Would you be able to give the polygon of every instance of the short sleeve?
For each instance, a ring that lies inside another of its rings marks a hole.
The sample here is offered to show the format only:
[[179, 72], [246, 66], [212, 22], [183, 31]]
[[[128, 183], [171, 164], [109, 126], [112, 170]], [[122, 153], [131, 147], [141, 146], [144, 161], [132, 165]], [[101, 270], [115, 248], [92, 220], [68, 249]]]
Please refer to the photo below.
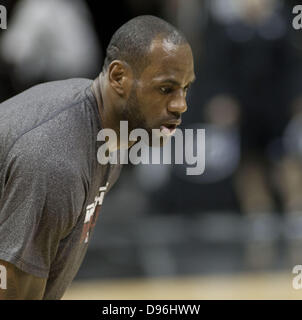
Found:
[[56, 255], [61, 240], [70, 234], [82, 211], [85, 200], [85, 187], [82, 177], [71, 163], [61, 160], [56, 155], [48, 157], [42, 154], [33, 147], [25, 147], [13, 150], [9, 154], [0, 172], [2, 180], [0, 199], [0, 259], [10, 262], [23, 271], [39, 277], [47, 277], [52, 263]]

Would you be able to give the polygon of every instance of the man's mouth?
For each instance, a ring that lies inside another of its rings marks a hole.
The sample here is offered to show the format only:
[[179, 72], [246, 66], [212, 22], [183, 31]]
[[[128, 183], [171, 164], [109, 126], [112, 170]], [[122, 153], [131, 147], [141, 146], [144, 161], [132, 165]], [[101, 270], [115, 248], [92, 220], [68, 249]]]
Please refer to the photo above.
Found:
[[165, 134], [167, 136], [172, 136], [176, 131], [177, 126], [181, 123], [179, 122], [175, 123], [169, 123], [161, 125], [160, 128], [161, 133]]

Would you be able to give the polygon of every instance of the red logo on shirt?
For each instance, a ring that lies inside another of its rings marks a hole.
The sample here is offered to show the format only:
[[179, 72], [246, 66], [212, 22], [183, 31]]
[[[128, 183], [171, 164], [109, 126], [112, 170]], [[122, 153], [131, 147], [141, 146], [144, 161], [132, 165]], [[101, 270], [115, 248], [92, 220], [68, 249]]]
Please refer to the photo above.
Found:
[[89, 233], [90, 235], [91, 231], [95, 226], [105, 194], [109, 184], [109, 182], [107, 182], [106, 186], [102, 187], [99, 188], [99, 195], [95, 197], [94, 203], [91, 204], [86, 207], [86, 213], [84, 223], [84, 225], [81, 237], [81, 242], [88, 243], [89, 237]]

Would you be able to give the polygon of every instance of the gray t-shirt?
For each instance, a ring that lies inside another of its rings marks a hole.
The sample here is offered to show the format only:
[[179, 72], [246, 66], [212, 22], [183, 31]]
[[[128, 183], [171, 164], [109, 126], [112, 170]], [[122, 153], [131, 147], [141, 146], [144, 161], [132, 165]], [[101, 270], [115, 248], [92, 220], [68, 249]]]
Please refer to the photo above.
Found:
[[60, 299], [75, 276], [83, 260], [92, 231], [95, 225], [104, 196], [116, 181], [120, 173], [121, 165], [100, 165], [97, 160], [97, 150], [101, 144], [97, 140], [97, 135], [101, 128], [101, 122], [96, 101], [91, 89], [92, 81], [85, 79], [71, 79], [69, 80], [50, 82], [36, 86], [0, 104], [0, 259], [10, 262], [20, 269], [35, 276], [48, 278], [44, 299]]

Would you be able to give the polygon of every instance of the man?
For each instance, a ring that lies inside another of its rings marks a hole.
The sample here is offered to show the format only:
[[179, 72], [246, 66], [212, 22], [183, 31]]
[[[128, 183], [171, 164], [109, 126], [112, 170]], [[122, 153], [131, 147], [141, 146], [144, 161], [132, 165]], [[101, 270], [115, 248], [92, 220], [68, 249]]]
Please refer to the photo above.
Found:
[[115, 32], [107, 49], [107, 54], [102, 72], [94, 82], [84, 79], [73, 79], [42, 84], [32, 88], [8, 100], [0, 105], [0, 264], [7, 268], [7, 290], [0, 289], [0, 299], [60, 299], [75, 276], [83, 260], [104, 196], [116, 181], [120, 171], [120, 165], [100, 165], [97, 160], [97, 134], [103, 128], [113, 129], [119, 135], [120, 120], [128, 120], [129, 130], [140, 128], [150, 131], [159, 128], [168, 136], [180, 122], [181, 114], [186, 111], [186, 92], [194, 77], [193, 59], [191, 49], [183, 35], [173, 27], [161, 19], [151, 16], [141, 16], [131, 20]]

